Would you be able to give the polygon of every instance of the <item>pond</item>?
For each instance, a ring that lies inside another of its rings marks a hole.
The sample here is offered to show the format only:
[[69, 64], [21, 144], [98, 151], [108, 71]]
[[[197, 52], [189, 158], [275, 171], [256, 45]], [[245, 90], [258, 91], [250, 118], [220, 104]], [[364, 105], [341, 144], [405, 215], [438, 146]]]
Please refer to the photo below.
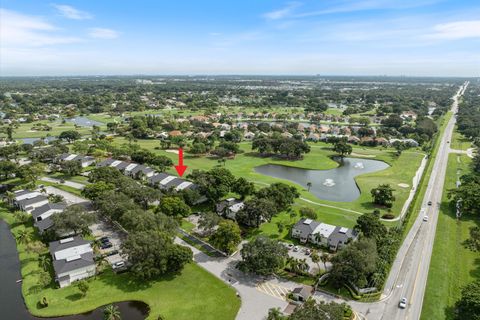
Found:
[[308, 189], [307, 183], [311, 182], [310, 192], [319, 199], [340, 202], [350, 202], [356, 200], [360, 195], [360, 191], [354, 179], [358, 175], [384, 170], [390, 166], [384, 162], [375, 160], [354, 158], [345, 158], [338, 168], [327, 170], [311, 170], [280, 165], [272, 164], [268, 164], [260, 166], [254, 168], [255, 171], [261, 174], [277, 178], [284, 179], [297, 183], [306, 189]]
[[56, 140], [57, 138], [53, 136], [48, 136], [50, 137], [40, 138], [23, 138], [15, 139], [21, 141], [25, 144], [32, 144], [36, 141], [41, 140], [43, 139], [46, 144], [47, 144], [52, 141]]
[[93, 120], [92, 120], [86, 117], [77, 116], [77, 117], [72, 118], [68, 119], [64, 119], [68, 122], [71, 122], [79, 126], [86, 127], [92, 127], [93, 125], [100, 126], [104, 123]]
[[[99, 320], [103, 319], [103, 306], [89, 312], [82, 314], [69, 316], [49, 318], [41, 318], [32, 316], [27, 310], [23, 300], [21, 289], [21, 282], [17, 283], [16, 280], [21, 279], [20, 268], [20, 263], [17, 252], [15, 241], [10, 231], [7, 223], [0, 219], [0, 311], [1, 319], [20, 320]], [[129, 319], [136, 320], [145, 319], [148, 315], [148, 305], [142, 302], [134, 301], [127, 301], [125, 302], [114, 303], [119, 309], [122, 319]]]

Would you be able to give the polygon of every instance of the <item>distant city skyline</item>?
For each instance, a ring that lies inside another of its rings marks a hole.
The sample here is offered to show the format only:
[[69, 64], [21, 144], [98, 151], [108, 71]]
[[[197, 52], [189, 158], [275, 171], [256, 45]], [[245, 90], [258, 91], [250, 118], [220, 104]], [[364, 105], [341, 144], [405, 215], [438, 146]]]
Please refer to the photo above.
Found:
[[64, 1], [56, 2], [3, 0], [0, 9], [0, 76], [128, 75], [230, 75], [377, 75], [400, 76], [453, 76], [480, 77], [480, 5], [479, 1], [431, 0], [408, 0], [272, 1], [140, 1]]

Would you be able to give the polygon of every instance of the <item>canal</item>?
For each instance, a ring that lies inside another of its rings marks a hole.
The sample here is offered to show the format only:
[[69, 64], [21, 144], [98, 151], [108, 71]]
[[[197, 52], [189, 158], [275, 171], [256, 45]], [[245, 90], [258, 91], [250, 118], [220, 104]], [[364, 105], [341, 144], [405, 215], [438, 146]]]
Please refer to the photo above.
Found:
[[[21, 287], [21, 282], [17, 283], [17, 279], [21, 279], [20, 268], [20, 263], [16, 247], [16, 243], [7, 223], [0, 219], [0, 319], [11, 320], [43, 320], [47, 319], [52, 320], [103, 320], [103, 306], [89, 312], [82, 314], [69, 316], [48, 318], [41, 318], [32, 316], [27, 310], [22, 296]], [[148, 315], [148, 305], [142, 302], [134, 301], [129, 301], [125, 302], [114, 303], [119, 309], [122, 319], [135, 320], [145, 319]]]

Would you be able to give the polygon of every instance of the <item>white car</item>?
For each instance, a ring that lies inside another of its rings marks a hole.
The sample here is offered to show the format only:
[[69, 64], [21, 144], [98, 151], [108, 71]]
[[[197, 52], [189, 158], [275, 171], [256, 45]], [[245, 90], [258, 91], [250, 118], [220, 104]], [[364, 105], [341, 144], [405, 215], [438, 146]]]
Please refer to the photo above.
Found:
[[298, 252], [299, 251], [299, 247], [297, 246], [296, 245], [293, 249], [294, 252]]
[[426, 214], [423, 218], [423, 221], [426, 222], [428, 221], [428, 217]]
[[307, 256], [311, 254], [311, 250], [310, 249], [306, 249], [305, 251], [305, 255], [307, 255]]
[[398, 306], [400, 307], [398, 308], [405, 309], [407, 305], [407, 300], [404, 296], [403, 298], [401, 298]]

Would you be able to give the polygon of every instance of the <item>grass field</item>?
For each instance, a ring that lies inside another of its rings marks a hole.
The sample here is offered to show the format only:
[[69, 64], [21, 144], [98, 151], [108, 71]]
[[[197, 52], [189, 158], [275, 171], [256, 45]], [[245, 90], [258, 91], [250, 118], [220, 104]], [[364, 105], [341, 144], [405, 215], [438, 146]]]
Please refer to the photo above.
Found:
[[[73, 130], [78, 131], [82, 135], [87, 135], [91, 133], [91, 127], [83, 127], [75, 128], [74, 124], [70, 122], [61, 123], [60, 121], [51, 122], [46, 120], [44, 121], [37, 121], [33, 123], [26, 123], [20, 124], [18, 128], [14, 129], [13, 137], [14, 139], [29, 138], [41, 138], [49, 136], [58, 136], [61, 132], [69, 130]], [[53, 128], [49, 131], [40, 131], [32, 130], [33, 124], [45, 124]], [[102, 131], [107, 127], [101, 126]], [[1, 136], [5, 136], [4, 132]]]
[[[150, 307], [150, 313], [148, 319], [157, 320], [160, 315], [165, 319], [173, 319], [188, 320], [193, 319], [234, 320], [240, 306], [240, 300], [236, 297], [235, 290], [216, 278], [205, 270], [193, 263], [188, 264], [180, 273], [168, 275], [152, 281], [136, 281], [129, 273], [115, 274], [109, 270], [88, 280], [89, 289], [85, 297], [81, 297], [79, 290], [74, 286], [58, 289], [51, 285], [37, 293], [31, 289], [37, 285], [39, 266], [37, 253], [26, 251], [25, 244], [17, 243], [21, 265], [22, 281], [22, 292], [27, 306], [31, 313], [37, 316], [48, 317], [82, 313], [115, 302], [133, 300], [146, 302]], [[27, 225], [19, 224], [10, 213], [4, 207], [0, 207], [0, 219], [4, 219], [11, 227], [14, 235], [22, 229], [27, 229], [34, 235], [32, 241], [38, 241], [38, 236], [34, 232], [31, 221]], [[37, 304], [43, 296], [47, 297], [50, 306], [40, 309]], [[46, 248], [44, 254], [48, 254]]]
[[471, 148], [472, 144], [470, 140], [469, 140], [464, 136], [460, 133], [455, 130], [452, 137], [451, 146], [452, 149], [461, 150], [466, 150], [469, 148]]
[[[363, 212], [371, 211], [375, 208], [371, 202], [370, 190], [382, 183], [390, 183], [395, 190], [396, 201], [392, 209], [394, 214], [398, 214], [408, 196], [410, 188], [402, 188], [397, 185], [403, 183], [411, 185], [413, 176], [417, 170], [424, 155], [414, 150], [403, 152], [401, 156], [397, 157], [392, 149], [355, 147], [353, 151], [355, 157], [363, 157], [387, 162], [391, 167], [379, 172], [357, 176], [356, 181], [362, 193], [358, 199], [352, 202], [336, 202], [321, 200], [296, 184], [288, 181], [266, 176], [255, 172], [254, 167], [270, 163], [297, 167], [301, 168], [323, 170], [336, 168], [339, 164], [330, 158], [335, 153], [331, 150], [331, 146], [324, 143], [311, 143], [311, 153], [306, 154], [303, 160], [294, 161], [280, 160], [258, 157], [251, 152], [250, 142], [242, 142], [241, 147], [244, 153], [237, 155], [235, 159], [227, 160], [225, 167], [238, 177], [242, 176], [254, 182], [260, 187], [275, 182], [281, 181], [297, 187], [302, 197], [311, 201], [340, 208]], [[355, 223], [358, 214], [337, 209], [324, 207], [306, 202], [299, 198], [295, 206], [313, 206], [317, 211], [318, 218], [328, 223], [352, 227]], [[203, 157], [195, 157], [186, 153], [185, 158], [185, 164], [189, 166], [187, 174], [194, 169], [209, 169], [220, 164], [216, 159]], [[169, 157], [176, 163], [178, 155], [158, 149], [160, 143], [156, 140], [140, 140], [136, 142], [143, 147], [152, 151]], [[113, 142], [117, 144], [128, 143], [124, 138], [116, 138]], [[281, 214], [276, 219], [286, 220]], [[265, 223], [265, 228], [269, 228], [269, 224]], [[174, 173], [173, 167], [169, 172]], [[274, 220], [270, 224], [278, 222]]]
[[441, 118], [437, 124], [439, 126], [439, 130], [435, 138], [435, 143], [432, 151], [429, 157], [428, 163], [423, 176], [421, 182], [419, 186], [414, 200], [411, 205], [410, 210], [410, 215], [407, 219], [404, 232], [404, 238], [408, 233], [416, 219], [421, 209], [423, 198], [425, 194], [433, 167], [440, 145], [440, 137], [444, 134], [446, 126], [454, 113], [448, 111], [445, 116]]
[[461, 174], [468, 172], [468, 166], [471, 160], [465, 155], [450, 154], [441, 208], [438, 221], [431, 263], [428, 278], [421, 319], [425, 320], [433, 319], [440, 320], [444, 319], [453, 320], [454, 316], [453, 309], [455, 302], [459, 299], [462, 286], [480, 278], [480, 254], [471, 251], [464, 247], [463, 243], [469, 236], [469, 228], [480, 224], [480, 219], [465, 215], [458, 221], [455, 216], [455, 207], [448, 202], [445, 190], [455, 188], [457, 177], [457, 171], [460, 170]]

